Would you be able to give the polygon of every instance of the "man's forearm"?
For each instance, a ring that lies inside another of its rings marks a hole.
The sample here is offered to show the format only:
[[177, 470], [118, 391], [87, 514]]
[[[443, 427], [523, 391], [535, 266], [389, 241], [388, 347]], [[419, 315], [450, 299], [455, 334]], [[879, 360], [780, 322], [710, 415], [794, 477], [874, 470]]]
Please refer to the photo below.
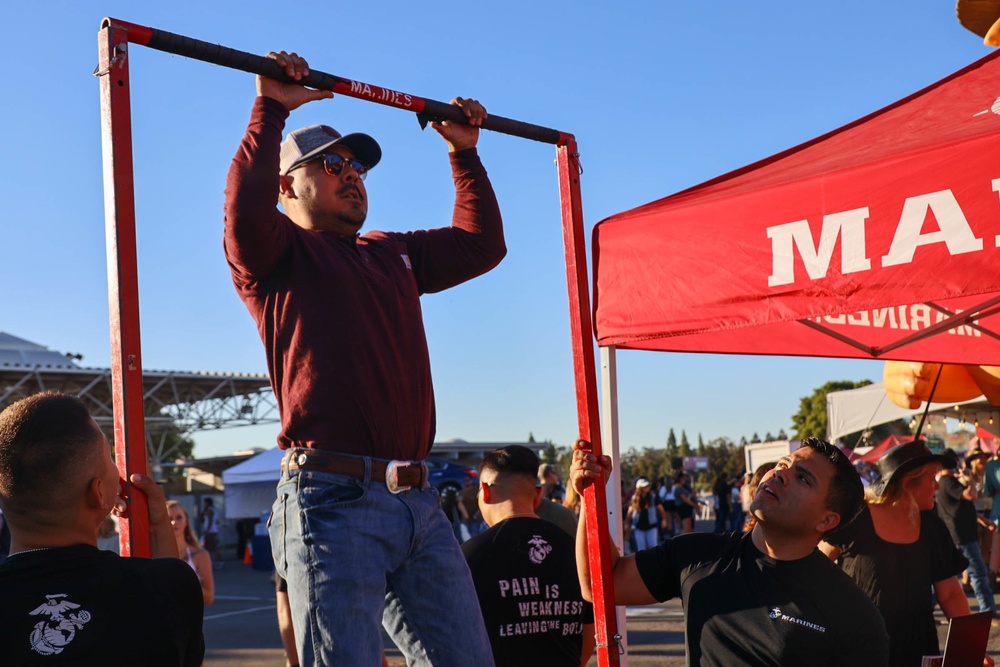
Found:
[[[581, 589], [584, 599], [593, 602], [593, 592], [591, 582], [589, 540], [587, 533], [586, 508], [581, 506], [580, 519], [577, 532], [576, 549], [577, 566]], [[613, 574], [621, 555], [617, 547], [612, 543], [609, 550], [611, 570]]]
[[582, 596], [586, 600], [592, 602], [593, 598], [591, 586], [589, 555], [586, 518], [586, 507], [581, 507], [576, 539], [576, 556], [577, 568]]
[[168, 523], [161, 525], [155, 525], [150, 527], [150, 543], [151, 557], [155, 558], [168, 557], [179, 557], [176, 542], [171, 525]]

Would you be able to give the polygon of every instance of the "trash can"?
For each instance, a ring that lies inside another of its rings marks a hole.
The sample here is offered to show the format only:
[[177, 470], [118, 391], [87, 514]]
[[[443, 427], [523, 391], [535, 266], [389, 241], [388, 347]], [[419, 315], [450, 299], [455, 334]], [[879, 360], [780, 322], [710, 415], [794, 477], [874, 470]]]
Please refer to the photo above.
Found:
[[265, 534], [263, 535], [254, 535], [251, 542], [252, 556], [252, 567], [254, 570], [273, 571], [274, 567], [269, 536]]

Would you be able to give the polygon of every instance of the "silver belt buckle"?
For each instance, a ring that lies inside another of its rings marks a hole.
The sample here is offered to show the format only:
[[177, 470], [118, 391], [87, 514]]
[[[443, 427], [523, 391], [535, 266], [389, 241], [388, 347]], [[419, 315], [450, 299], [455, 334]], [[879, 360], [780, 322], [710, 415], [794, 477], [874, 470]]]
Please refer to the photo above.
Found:
[[393, 460], [388, 463], [386, 470], [386, 485], [388, 489], [393, 495], [411, 489], [411, 486], [399, 486], [398, 477], [398, 468], [408, 466], [418, 462], [412, 461]]

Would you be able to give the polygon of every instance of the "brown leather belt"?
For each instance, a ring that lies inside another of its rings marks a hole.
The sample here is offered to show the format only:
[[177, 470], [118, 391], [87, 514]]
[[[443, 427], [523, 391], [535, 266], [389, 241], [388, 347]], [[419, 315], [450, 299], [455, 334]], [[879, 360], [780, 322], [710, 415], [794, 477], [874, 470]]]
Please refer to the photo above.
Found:
[[[353, 477], [363, 481], [365, 477], [365, 459], [317, 450], [307, 450], [297, 449], [288, 452], [282, 459], [282, 471], [291, 470], [314, 470]], [[397, 493], [412, 488], [420, 488], [427, 479], [427, 470], [425, 464], [419, 461], [410, 461], [371, 459], [371, 481], [385, 483], [391, 493]]]

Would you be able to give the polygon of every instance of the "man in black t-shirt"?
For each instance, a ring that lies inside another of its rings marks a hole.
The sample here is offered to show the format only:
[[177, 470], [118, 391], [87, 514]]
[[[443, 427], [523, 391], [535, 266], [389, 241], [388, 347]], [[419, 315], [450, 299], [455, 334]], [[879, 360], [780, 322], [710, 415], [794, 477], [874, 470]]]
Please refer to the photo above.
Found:
[[482, 516], [490, 528], [462, 545], [474, 582], [497, 667], [540, 665], [547, 667], [579, 667], [586, 664], [595, 649], [592, 605], [583, 600], [576, 574], [573, 540], [564, 530], [535, 516], [534, 509], [539, 503], [552, 502], [540, 499], [541, 490], [534, 481], [539, 459], [529, 448], [512, 445], [486, 455], [481, 466], [479, 504]]
[[[617, 605], [649, 604], [680, 596], [685, 612], [688, 666], [732, 666], [800, 665], [838, 667], [844, 665], [887, 666], [889, 641], [879, 610], [857, 586], [816, 548], [823, 534], [856, 517], [863, 504], [863, 486], [843, 452], [823, 441], [806, 437], [798, 450], [783, 458], [764, 477], [748, 510], [758, 521], [751, 532], [729, 536], [701, 533], [683, 535], [631, 556], [621, 558], [614, 547], [611, 551], [613, 585]], [[579, 493], [610, 471], [611, 461], [606, 455], [598, 461], [585, 441], [576, 442], [569, 480]], [[577, 536], [577, 561], [583, 597], [592, 599], [585, 512]]]
[[[996, 625], [996, 604], [988, 569], [980, 547], [977, 514], [973, 501], [978, 497], [974, 485], [965, 486], [958, 478], [959, 457], [953, 450], [949, 449], [944, 452], [948, 462], [942, 466], [938, 479], [939, 487], [936, 493], [936, 501], [937, 513], [947, 528], [955, 544], [969, 562], [969, 576], [980, 610], [993, 612]], [[990, 530], [995, 530], [994, 524], [984, 521]]]
[[148, 476], [133, 475], [131, 481], [148, 499], [152, 559], [125, 558], [97, 548], [98, 528], [110, 512], [123, 510], [119, 473], [111, 457], [110, 444], [78, 398], [45, 392], [22, 400], [0, 412], [0, 504], [11, 531], [11, 555], [0, 567], [0, 662], [6, 665], [93, 665], [200, 666], [204, 655], [202, 592], [195, 572], [179, 557], [162, 492]]

